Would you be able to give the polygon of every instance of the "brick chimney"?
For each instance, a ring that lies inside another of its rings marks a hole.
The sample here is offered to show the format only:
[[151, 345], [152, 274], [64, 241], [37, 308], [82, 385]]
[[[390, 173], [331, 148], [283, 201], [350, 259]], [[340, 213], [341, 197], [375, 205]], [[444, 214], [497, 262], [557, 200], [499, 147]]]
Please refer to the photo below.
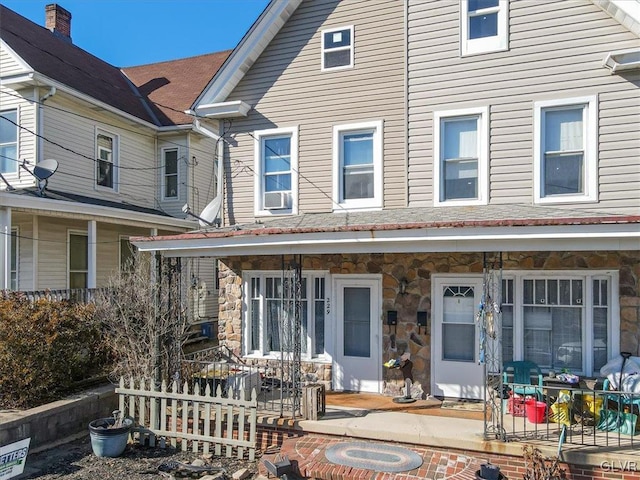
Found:
[[49, 4], [45, 6], [46, 27], [57, 36], [67, 41], [71, 42], [71, 12], [56, 4]]

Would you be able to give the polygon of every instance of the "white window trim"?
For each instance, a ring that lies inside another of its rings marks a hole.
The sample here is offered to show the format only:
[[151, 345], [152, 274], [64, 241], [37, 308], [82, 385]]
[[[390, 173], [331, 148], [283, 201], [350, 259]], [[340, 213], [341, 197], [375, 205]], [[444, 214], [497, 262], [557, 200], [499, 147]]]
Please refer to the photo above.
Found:
[[[163, 147], [161, 150], [161, 155], [162, 167], [161, 171], [162, 179], [161, 181], [162, 199], [168, 201], [178, 201], [180, 198], [181, 189], [180, 185], [181, 181], [180, 155], [180, 147]], [[166, 187], [166, 158], [165, 156], [167, 151], [176, 151], [176, 156], [177, 160], [176, 165], [176, 176], [177, 180], [176, 185], [176, 196], [167, 196]]]
[[[119, 193], [119, 174], [120, 152], [120, 139], [119, 135], [110, 132], [96, 126], [94, 133], [94, 154], [96, 157], [94, 164], [94, 189], [98, 191], [112, 192]], [[112, 156], [113, 172], [112, 176], [113, 182], [113, 187], [102, 186], [98, 184], [97, 171], [97, 166], [99, 159], [98, 135], [103, 135], [112, 138], [113, 142]]]
[[[15, 158], [16, 172], [4, 173], [2, 174], [7, 178], [11, 178], [16, 179], [20, 177], [22, 170], [19, 166], [19, 160], [21, 157], [20, 153], [21, 135], [21, 129], [19, 126], [15, 126], [16, 130], [16, 160]], [[0, 110], [0, 114], [7, 112], [16, 111], [16, 119], [18, 124], [20, 125], [21, 111], [20, 104], [14, 108], [7, 108]], [[34, 181], [35, 181], [35, 178], [31, 177]]]
[[[76, 230], [67, 230], [67, 258], [66, 279], [67, 289], [70, 289], [70, 277], [71, 269], [70, 271], [71, 249], [70, 251], [71, 246], [70, 239], [71, 235], [81, 236], [85, 236], [87, 239], [87, 244], [89, 237], [88, 231]], [[90, 268], [89, 263], [89, 259], [87, 259], [87, 268], [86, 272], [88, 281], [89, 272]], [[79, 272], [79, 270], [76, 271]]]
[[[433, 129], [434, 160], [433, 193], [434, 206], [469, 205], [485, 205], [488, 203], [489, 139], [489, 107], [478, 107], [476, 108], [460, 109], [434, 112]], [[468, 117], [471, 116], [479, 116], [478, 129], [478, 199], [463, 199], [441, 200], [442, 181], [441, 176], [441, 120], [446, 119], [460, 117]]]
[[[535, 102], [534, 109], [534, 203], [541, 204], [551, 204], [585, 202], [594, 202], [598, 200], [598, 144], [597, 140], [598, 124], [598, 117], [597, 96], [578, 97]], [[542, 110], [551, 107], [567, 107], [584, 105], [583, 115], [584, 127], [583, 135], [584, 141], [584, 181], [585, 193], [577, 195], [555, 195], [547, 197], [542, 196], [543, 179], [542, 172], [544, 150], [543, 145]]]
[[[19, 290], [20, 282], [19, 274], [20, 270], [20, 254], [19, 245], [20, 247], [19, 239], [20, 239], [18, 227], [13, 227], [10, 231], [10, 239], [12, 243], [12, 249], [15, 243], [15, 250], [16, 254], [15, 263], [15, 270], [11, 268], [11, 264], [9, 266], [9, 282], [8, 289], [11, 290], [12, 289], [11, 280], [11, 276], [15, 271], [15, 279], [16, 277], [15, 286], [16, 286], [15, 290]], [[9, 251], [9, 258], [12, 253]], [[11, 257], [9, 259], [9, 263], [11, 263]]]
[[[354, 62], [355, 41], [354, 32], [354, 25], [350, 25], [337, 28], [326, 29], [321, 31], [321, 71], [333, 71], [354, 68]], [[349, 30], [350, 32], [351, 44], [347, 47], [341, 47], [329, 49], [328, 51], [332, 51], [345, 50], [349, 49], [350, 53], [350, 61], [348, 65], [344, 65], [333, 67], [325, 67], [324, 61], [325, 59], [325, 34], [345, 30]]]
[[486, 10], [491, 13], [498, 10], [498, 32], [497, 36], [468, 40], [469, 33], [468, 24], [469, 15], [468, 4], [468, 0], [460, 0], [460, 52], [461, 56], [472, 55], [491, 52], [508, 50], [509, 46], [509, 0], [499, 0], [499, 6]]
[[[341, 125], [334, 125], [333, 130], [333, 179], [332, 192], [333, 210], [337, 211], [363, 209], [373, 210], [382, 209], [383, 205], [383, 120]], [[373, 157], [374, 179], [374, 198], [366, 199], [343, 200], [343, 185], [341, 180], [342, 160], [340, 139], [342, 134], [346, 132], [355, 132], [358, 131], [373, 131]]]
[[[254, 131], [253, 137], [254, 141], [254, 212], [255, 216], [270, 216], [293, 215], [298, 214], [298, 184], [299, 180], [298, 167], [298, 136], [299, 126], [278, 128]], [[291, 140], [290, 168], [291, 174], [291, 205], [289, 209], [269, 210], [265, 209], [263, 203], [263, 177], [262, 148], [262, 139], [271, 136], [290, 136]]]
[[[609, 358], [612, 358], [619, 354], [620, 344], [620, 315], [619, 292], [619, 271], [612, 270], [504, 270], [502, 280], [513, 280], [514, 284], [513, 323], [513, 359], [522, 360], [524, 353], [523, 294], [524, 279], [561, 278], [570, 278], [582, 280], [585, 287], [584, 320], [582, 335], [582, 341], [587, 353], [583, 359], [582, 371], [573, 373], [582, 375], [593, 370], [593, 336], [588, 332], [593, 332], [593, 313], [592, 280], [606, 278], [610, 284], [610, 302], [608, 306], [610, 314], [607, 325], [607, 346]], [[432, 285], [444, 281], [451, 283], [469, 278], [469, 275], [451, 274], [433, 274], [432, 279]], [[441, 301], [440, 297], [433, 295], [437, 302]], [[598, 376], [599, 372], [592, 372], [594, 376]], [[480, 278], [481, 276], [474, 276], [470, 277]]]
[[[324, 335], [325, 351], [321, 353], [316, 352], [311, 357], [309, 353], [302, 355], [305, 361], [324, 363], [330, 361], [329, 351], [331, 347], [330, 330], [332, 324], [331, 313], [331, 277], [328, 271], [322, 270], [303, 270], [302, 276], [307, 278], [307, 284], [311, 294], [306, 297], [309, 304], [308, 312], [310, 316], [308, 325], [312, 332], [308, 341], [312, 344], [315, 339], [315, 325], [313, 321], [314, 304], [313, 306], [313, 278], [325, 278], [325, 330]], [[250, 309], [251, 279], [258, 277], [262, 279], [266, 277], [283, 277], [283, 270], [243, 270], [242, 297], [243, 307], [242, 311], [243, 335], [242, 341], [243, 345], [243, 353], [245, 358], [280, 359], [280, 352], [250, 350], [251, 326]], [[260, 323], [260, 336], [264, 337], [264, 323], [265, 313], [262, 309], [263, 305], [261, 302]], [[313, 352], [313, 346], [308, 344], [307, 352]], [[261, 280], [262, 288], [264, 288], [264, 280]], [[263, 337], [261, 343], [265, 342]]]

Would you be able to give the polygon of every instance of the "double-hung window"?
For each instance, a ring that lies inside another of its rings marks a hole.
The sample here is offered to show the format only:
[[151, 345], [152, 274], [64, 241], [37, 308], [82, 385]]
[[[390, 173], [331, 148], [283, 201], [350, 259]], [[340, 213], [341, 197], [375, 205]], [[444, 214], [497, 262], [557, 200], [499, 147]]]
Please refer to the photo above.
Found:
[[325, 30], [321, 31], [322, 39], [322, 71], [350, 68], [354, 65], [354, 26], [347, 26], [347, 27]]
[[298, 134], [297, 127], [264, 130], [255, 132], [255, 168], [256, 172], [255, 183], [255, 210], [257, 215], [289, 214], [297, 212], [297, 194], [298, 172], [297, 168]]
[[537, 203], [571, 202], [580, 201], [597, 201], [597, 110], [595, 97], [586, 97], [573, 99], [539, 102], [535, 104], [534, 120], [535, 124], [534, 147], [534, 177], [535, 199]]
[[163, 189], [163, 195], [165, 199], [171, 199], [178, 198], [179, 178], [178, 149], [177, 148], [163, 149], [163, 170], [164, 174]]
[[333, 155], [334, 159], [333, 192], [334, 209], [382, 208], [383, 202], [382, 189], [383, 161], [382, 132], [383, 124], [381, 120], [359, 124], [334, 126], [333, 136], [334, 150]]
[[458, 203], [467, 205], [486, 203], [487, 191], [486, 179], [488, 166], [488, 130], [487, 126], [488, 118], [488, 113], [486, 108], [440, 112], [434, 114], [434, 205]]
[[11, 229], [11, 241], [10, 264], [10, 278], [9, 289], [14, 291], [18, 289], [18, 254], [19, 250], [18, 245], [18, 229]]
[[88, 277], [88, 237], [86, 233], [70, 232], [68, 236], [68, 284], [69, 288], [86, 288]]
[[103, 132], [98, 132], [96, 136], [96, 153], [97, 157], [96, 164], [96, 184], [97, 186], [116, 190], [117, 182], [118, 152], [117, 137]]
[[461, 34], [461, 55], [469, 55], [504, 50], [508, 49], [508, 29], [509, 15], [508, 8], [509, 0], [461, 0], [460, 30]]
[[[289, 353], [293, 352], [296, 340], [295, 333], [298, 331], [302, 356], [307, 359], [325, 355], [325, 322], [328, 300], [326, 296], [326, 275], [322, 273], [304, 273], [298, 282], [290, 275], [279, 272], [262, 272], [247, 272], [247, 281], [244, 288], [247, 310], [245, 318], [248, 334], [245, 338], [245, 353], [252, 355], [276, 355], [282, 352]], [[296, 308], [295, 296], [298, 296], [299, 308]], [[299, 321], [299, 330], [295, 328]]]
[[17, 173], [18, 169], [18, 143], [17, 110], [10, 110], [0, 111], [0, 174], [13, 173]]

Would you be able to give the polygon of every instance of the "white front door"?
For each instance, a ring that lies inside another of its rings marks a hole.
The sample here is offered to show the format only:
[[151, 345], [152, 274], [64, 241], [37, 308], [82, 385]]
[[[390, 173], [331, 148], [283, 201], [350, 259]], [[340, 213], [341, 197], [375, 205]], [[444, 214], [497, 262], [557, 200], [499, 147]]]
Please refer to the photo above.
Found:
[[335, 277], [336, 307], [336, 354], [333, 367], [334, 390], [341, 391], [373, 392], [380, 393], [382, 376], [381, 343], [381, 282], [379, 277], [360, 277], [349, 275]]
[[433, 277], [433, 297], [434, 301], [432, 343], [433, 358], [432, 367], [432, 395], [439, 396], [472, 399], [483, 399], [483, 365], [479, 363], [479, 327], [476, 321], [476, 317], [482, 297], [482, 277], [451, 277]]

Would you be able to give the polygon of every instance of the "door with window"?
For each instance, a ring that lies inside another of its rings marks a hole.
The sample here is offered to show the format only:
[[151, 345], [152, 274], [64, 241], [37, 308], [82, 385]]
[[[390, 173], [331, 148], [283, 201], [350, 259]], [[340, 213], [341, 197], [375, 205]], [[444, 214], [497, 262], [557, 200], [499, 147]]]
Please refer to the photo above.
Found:
[[340, 276], [335, 280], [336, 292], [336, 345], [337, 350], [333, 367], [334, 388], [338, 391], [380, 392], [382, 376], [381, 337], [381, 282], [379, 277], [366, 277]]
[[483, 366], [478, 363], [479, 353], [479, 329], [476, 320], [476, 314], [482, 298], [482, 277], [444, 277], [434, 279], [434, 299], [432, 345], [433, 357], [432, 394], [438, 396], [472, 399], [481, 399], [483, 395]]

